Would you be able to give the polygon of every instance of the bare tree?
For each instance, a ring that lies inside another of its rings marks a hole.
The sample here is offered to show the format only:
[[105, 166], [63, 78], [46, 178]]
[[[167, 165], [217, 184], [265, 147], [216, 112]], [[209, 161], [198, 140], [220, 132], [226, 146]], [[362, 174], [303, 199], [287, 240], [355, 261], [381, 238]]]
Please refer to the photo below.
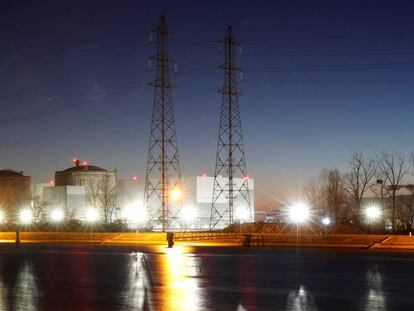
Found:
[[109, 178], [107, 174], [105, 174], [100, 183], [100, 194], [101, 192], [100, 200], [101, 206], [103, 210], [105, 223], [107, 223], [112, 222], [115, 210], [116, 210], [117, 206], [117, 194], [115, 185], [111, 185]]
[[31, 200], [32, 202], [32, 207], [33, 215], [34, 219], [35, 219], [42, 222], [47, 220], [46, 215], [46, 211], [47, 203], [43, 196], [35, 195], [34, 195]]
[[361, 212], [361, 204], [365, 193], [369, 190], [376, 173], [376, 167], [375, 162], [364, 157], [363, 153], [354, 152], [351, 156], [349, 163], [350, 172], [346, 173], [343, 178], [344, 189], [348, 195], [353, 205], [354, 209], [353, 216], [357, 216], [355, 220], [360, 221], [359, 216]]
[[89, 204], [100, 210], [103, 217], [104, 223], [110, 223], [113, 219], [114, 213], [117, 207], [117, 198], [116, 187], [110, 181], [110, 177], [106, 174], [98, 178], [90, 179], [88, 182], [88, 187], [87, 200]]
[[338, 169], [331, 169], [327, 170], [323, 170], [321, 174], [321, 199], [324, 205], [325, 211], [334, 218], [336, 222], [342, 222], [346, 220], [347, 216], [344, 206], [346, 202], [346, 195], [341, 175]]
[[383, 153], [377, 163], [378, 174], [378, 178], [382, 181], [386, 194], [390, 200], [391, 204], [391, 217], [392, 231], [394, 232], [396, 225], [396, 201], [397, 193], [402, 186], [404, 181], [405, 176], [409, 173], [408, 163], [405, 157], [399, 154], [393, 153]]
[[401, 203], [401, 207], [396, 211], [396, 217], [399, 223], [399, 229], [405, 231], [405, 232], [413, 230], [414, 220], [414, 185], [410, 184], [403, 187], [410, 193], [407, 195], [403, 195], [398, 198]]
[[306, 200], [313, 206], [315, 207], [319, 207], [323, 205], [323, 200], [321, 197], [321, 184], [318, 180], [312, 179], [307, 185], [304, 190]]

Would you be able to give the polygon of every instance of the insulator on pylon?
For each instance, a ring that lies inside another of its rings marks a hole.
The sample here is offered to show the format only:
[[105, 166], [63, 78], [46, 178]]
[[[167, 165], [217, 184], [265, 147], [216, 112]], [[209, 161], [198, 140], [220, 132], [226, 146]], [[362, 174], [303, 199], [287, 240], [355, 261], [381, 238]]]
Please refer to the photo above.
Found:
[[220, 54], [222, 51], [222, 46], [223, 48], [221, 41], [219, 44], [219, 47], [218, 48]]
[[178, 72], [178, 66], [176, 62], [174, 65], [174, 72]]
[[152, 68], [152, 64], [151, 60], [148, 60], [148, 68], [151, 69]]
[[238, 49], [239, 54], [242, 54], [242, 48], [240, 45]]
[[244, 76], [244, 75], [243, 71], [240, 71], [240, 79], [243, 80]]
[[152, 42], [152, 34], [150, 31], [149, 36], [149, 42]]

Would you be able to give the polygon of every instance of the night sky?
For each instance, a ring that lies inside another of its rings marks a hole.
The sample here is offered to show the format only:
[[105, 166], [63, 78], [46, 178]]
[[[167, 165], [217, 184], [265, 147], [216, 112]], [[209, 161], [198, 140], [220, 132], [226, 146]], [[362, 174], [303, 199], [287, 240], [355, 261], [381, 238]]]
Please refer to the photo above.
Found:
[[283, 200], [295, 194], [323, 168], [337, 167], [344, 170], [351, 151], [361, 151], [372, 157], [386, 150], [407, 153], [413, 151], [414, 81], [414, 6], [413, 1], [214, 1], [145, 1], [133, 0], [111, 1], [2, 1], [0, 11], [0, 167], [25, 171], [36, 183], [53, 178], [54, 170], [68, 168], [74, 156], [106, 168], [117, 168], [119, 178], [144, 177], [147, 157], [153, 90], [146, 84], [154, 78], [154, 70], [148, 67], [147, 57], [155, 53], [155, 45], [148, 42], [148, 32], [155, 28], [160, 14], [164, 13], [175, 36], [171, 41], [170, 56], [178, 62], [178, 72], [171, 75], [177, 87], [173, 92], [180, 159], [184, 176], [206, 173], [212, 175], [214, 168], [221, 97], [217, 92], [223, 82], [223, 73], [217, 66], [224, 61], [216, 42], [223, 37], [226, 26], [232, 25], [242, 46], [242, 53], [238, 58], [238, 65], [244, 69], [244, 78], [238, 86], [243, 93], [240, 101], [248, 170], [256, 182], [256, 205]]

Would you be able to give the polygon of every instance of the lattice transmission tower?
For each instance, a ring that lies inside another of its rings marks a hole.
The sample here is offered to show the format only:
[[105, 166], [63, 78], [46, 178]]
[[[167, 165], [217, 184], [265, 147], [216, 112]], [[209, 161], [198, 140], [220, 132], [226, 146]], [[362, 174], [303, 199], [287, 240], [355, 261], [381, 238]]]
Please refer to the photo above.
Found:
[[235, 57], [239, 44], [236, 40], [233, 33], [232, 27], [229, 26], [225, 33], [225, 37], [220, 42], [224, 45], [225, 63], [219, 67], [224, 70], [224, 81], [223, 86], [219, 91], [222, 95], [221, 114], [220, 119], [217, 150], [214, 178], [213, 193], [210, 218], [210, 230], [230, 224], [240, 220], [247, 221], [252, 221], [252, 213], [249, 189], [249, 178], [247, 174], [245, 155], [243, 143], [241, 120], [240, 115], [237, 82], [237, 73], [241, 70], [236, 65]]
[[146, 175], [145, 180], [144, 203], [150, 218], [150, 221], [157, 226], [161, 224], [162, 231], [167, 230], [176, 218], [181, 206], [181, 201], [180, 197], [182, 185], [178, 152], [171, 90], [172, 84], [169, 75], [169, 68], [170, 64], [175, 62], [168, 55], [168, 41], [172, 34], [168, 28], [165, 16], [161, 15], [157, 28], [150, 33], [156, 37], [157, 47], [157, 53], [148, 59], [156, 63], [156, 78], [151, 84], [154, 88], [154, 94], [152, 118]]

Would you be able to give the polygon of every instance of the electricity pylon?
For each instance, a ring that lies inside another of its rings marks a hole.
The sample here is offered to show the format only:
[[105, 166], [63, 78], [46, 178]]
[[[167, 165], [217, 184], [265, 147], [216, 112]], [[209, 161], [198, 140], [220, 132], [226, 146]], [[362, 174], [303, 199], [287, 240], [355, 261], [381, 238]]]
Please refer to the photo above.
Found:
[[172, 86], [169, 75], [169, 65], [175, 62], [168, 55], [168, 39], [172, 34], [168, 28], [165, 16], [163, 14], [159, 20], [158, 26], [151, 34], [155, 35], [157, 44], [157, 54], [149, 58], [156, 63], [156, 78], [151, 84], [154, 88], [154, 95], [151, 127], [148, 157], [145, 184], [144, 203], [151, 221], [157, 225], [161, 224], [163, 232], [169, 228], [170, 224], [177, 216], [181, 203], [181, 177], [177, 144], [175, 124], [171, 91]]
[[225, 61], [221, 67], [224, 71], [224, 81], [223, 86], [219, 92], [222, 94], [222, 101], [217, 150], [210, 220], [210, 231], [217, 226], [222, 227], [240, 220], [249, 221], [253, 220], [252, 214], [249, 189], [249, 179], [247, 173], [245, 155], [243, 143], [242, 130], [239, 106], [237, 83], [237, 74], [240, 70], [236, 67], [235, 56], [239, 44], [235, 39], [232, 28], [229, 26], [226, 31], [224, 39], [220, 41], [224, 46]]

